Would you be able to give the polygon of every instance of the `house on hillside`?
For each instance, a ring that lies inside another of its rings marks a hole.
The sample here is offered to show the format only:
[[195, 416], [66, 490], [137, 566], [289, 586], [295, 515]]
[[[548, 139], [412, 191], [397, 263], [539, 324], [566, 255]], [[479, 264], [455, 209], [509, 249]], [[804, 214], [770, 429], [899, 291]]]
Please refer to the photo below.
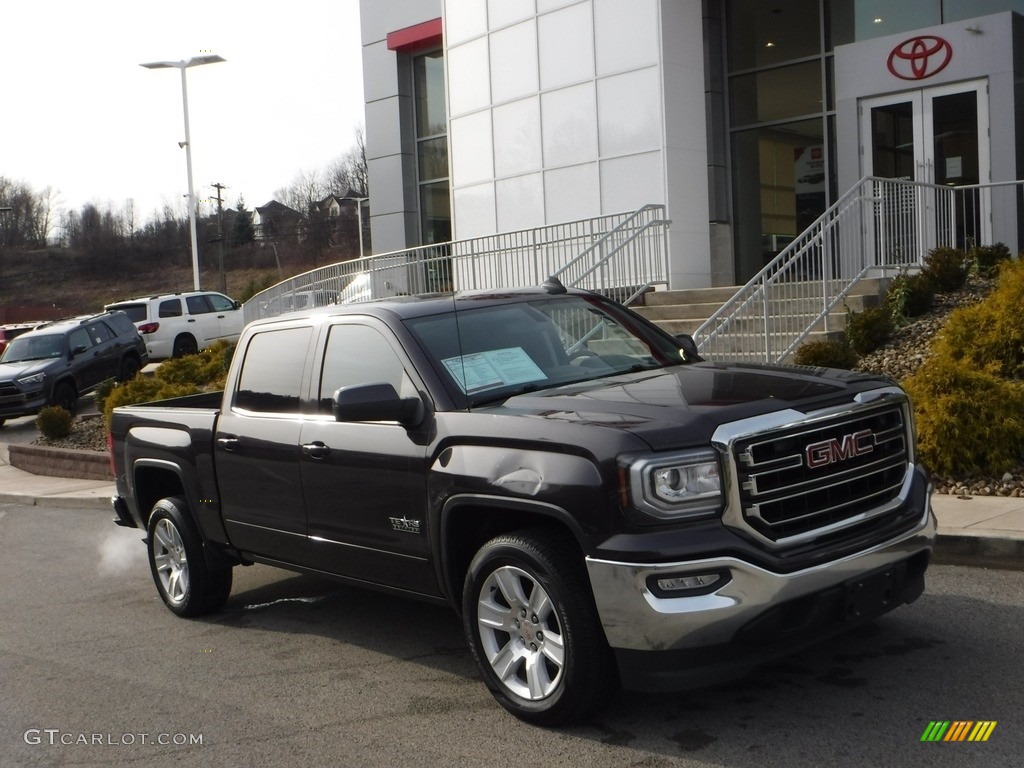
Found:
[[369, 233], [369, 211], [368, 198], [350, 188], [344, 196], [329, 195], [322, 200], [311, 203], [309, 217], [310, 227], [320, 229], [320, 236], [326, 236], [331, 246], [341, 246], [347, 253], [363, 255], [371, 252]]
[[303, 214], [275, 200], [271, 200], [267, 203], [254, 209], [254, 223], [257, 241], [271, 241], [282, 242], [284, 241], [299, 242], [304, 238], [305, 218]]

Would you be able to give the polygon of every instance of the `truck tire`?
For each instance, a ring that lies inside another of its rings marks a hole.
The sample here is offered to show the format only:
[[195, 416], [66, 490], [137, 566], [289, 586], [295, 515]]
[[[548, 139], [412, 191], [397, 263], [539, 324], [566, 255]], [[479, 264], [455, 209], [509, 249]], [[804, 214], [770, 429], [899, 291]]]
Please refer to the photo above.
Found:
[[463, 599], [463, 622], [467, 639], [488, 688], [502, 706], [522, 720], [540, 725], [554, 725], [583, 719], [605, 703], [617, 686], [617, 672], [592, 600], [579, 553], [570, 540], [551, 531], [539, 529], [501, 535], [487, 542], [474, 557], [466, 575]]
[[201, 541], [187, 513], [187, 504], [182, 497], [170, 497], [159, 500], [154, 506], [149, 520], [147, 543], [151, 571], [160, 596], [167, 607], [178, 616], [192, 617], [214, 612], [222, 608], [230, 592], [232, 581], [231, 567], [212, 568], [207, 564], [203, 554]]
[[134, 379], [140, 370], [140, 361], [136, 358], [132, 356], [128, 356], [123, 359], [120, 370], [119, 381], [123, 383]]
[[77, 410], [78, 396], [74, 388], [71, 384], [65, 382], [57, 385], [54, 390], [52, 397], [53, 405], [58, 406], [62, 408], [72, 415], [76, 414]]
[[198, 353], [198, 345], [196, 339], [191, 335], [186, 333], [180, 335], [175, 339], [172, 351], [172, 357], [181, 357], [187, 355], [192, 355]]

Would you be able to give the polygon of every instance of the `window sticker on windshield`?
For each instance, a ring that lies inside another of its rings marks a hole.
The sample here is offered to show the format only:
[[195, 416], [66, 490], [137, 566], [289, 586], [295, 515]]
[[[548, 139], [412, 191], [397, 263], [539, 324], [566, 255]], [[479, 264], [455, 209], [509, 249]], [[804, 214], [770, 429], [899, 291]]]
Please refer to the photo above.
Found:
[[442, 361], [464, 392], [468, 394], [495, 387], [545, 380], [546, 376], [543, 372], [520, 346], [448, 358]]

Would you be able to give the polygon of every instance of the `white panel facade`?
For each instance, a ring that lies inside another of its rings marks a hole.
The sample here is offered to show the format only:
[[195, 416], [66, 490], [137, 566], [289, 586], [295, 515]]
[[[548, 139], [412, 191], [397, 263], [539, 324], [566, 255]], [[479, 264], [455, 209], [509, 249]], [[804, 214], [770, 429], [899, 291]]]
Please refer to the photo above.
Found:
[[500, 30], [490, 35], [490, 66], [492, 103], [496, 104], [534, 94], [538, 91], [537, 38], [535, 21], [531, 20]]
[[592, 81], [575, 86], [560, 89], [542, 94], [541, 99], [543, 118], [543, 152], [546, 167], [555, 167], [595, 161], [598, 155], [596, 84]]
[[493, 112], [494, 169], [497, 177], [511, 176], [539, 170], [542, 165], [540, 109], [540, 98], [535, 96], [496, 107]]
[[567, 85], [593, 80], [595, 73], [593, 23], [591, 3], [582, 3], [538, 17], [538, 44], [540, 75], [540, 87], [546, 91]]
[[[459, 239], [634, 210], [648, 203], [666, 203], [673, 233], [682, 232], [686, 255], [677, 254], [670, 238], [671, 271], [693, 285], [710, 285], [710, 229], [708, 218], [701, 4], [668, 0], [445, 0], [443, 5], [453, 239]], [[675, 157], [685, 161], [685, 172], [665, 168]], [[379, 68], [384, 58], [370, 54], [363, 61]], [[698, 43], [681, 50], [672, 41], [690, 42], [695, 34]], [[689, 178], [689, 185], [668, 184], [670, 179]], [[377, 3], [362, 0], [364, 15]], [[432, 18], [425, 10], [418, 21]], [[694, 175], [693, 166], [705, 169]]]

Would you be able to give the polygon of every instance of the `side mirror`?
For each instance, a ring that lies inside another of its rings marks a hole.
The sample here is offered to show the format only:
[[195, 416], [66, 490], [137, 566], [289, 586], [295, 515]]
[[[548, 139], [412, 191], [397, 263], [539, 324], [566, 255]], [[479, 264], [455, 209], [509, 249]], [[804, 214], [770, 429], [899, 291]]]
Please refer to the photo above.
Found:
[[700, 362], [704, 360], [700, 355], [695, 341], [691, 335], [687, 334], [679, 334], [674, 337], [679, 344], [680, 348], [685, 354], [686, 361], [691, 362]]
[[380, 382], [362, 385], [354, 385], [341, 388], [335, 392], [332, 405], [333, 414], [337, 421], [353, 422], [396, 421], [406, 427], [414, 427], [422, 422], [424, 415], [424, 406], [420, 397], [400, 398], [392, 384]]
[[239, 300], [234, 300], [233, 303], [236, 310], [241, 308], [242, 304]]

